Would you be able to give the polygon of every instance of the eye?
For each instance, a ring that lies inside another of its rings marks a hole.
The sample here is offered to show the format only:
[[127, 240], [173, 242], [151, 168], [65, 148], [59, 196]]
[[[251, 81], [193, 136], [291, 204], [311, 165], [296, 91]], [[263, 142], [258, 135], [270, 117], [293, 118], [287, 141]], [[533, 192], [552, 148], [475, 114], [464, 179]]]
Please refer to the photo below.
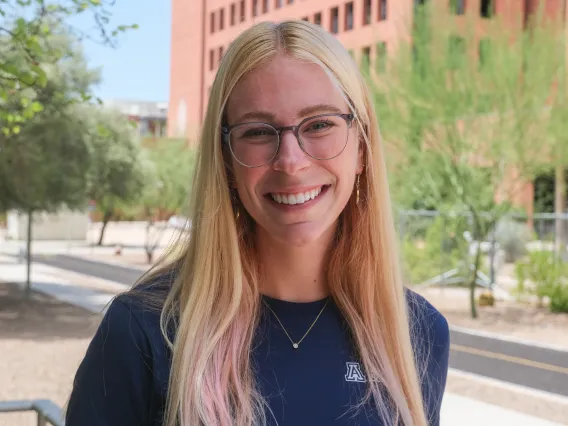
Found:
[[265, 128], [257, 128], [255, 129], [247, 129], [242, 135], [242, 137], [255, 137], [272, 136], [275, 134], [273, 130]]
[[327, 120], [320, 120], [311, 122], [306, 124], [303, 130], [303, 131], [312, 132], [317, 132], [327, 130], [335, 126], [335, 122], [325, 119]]

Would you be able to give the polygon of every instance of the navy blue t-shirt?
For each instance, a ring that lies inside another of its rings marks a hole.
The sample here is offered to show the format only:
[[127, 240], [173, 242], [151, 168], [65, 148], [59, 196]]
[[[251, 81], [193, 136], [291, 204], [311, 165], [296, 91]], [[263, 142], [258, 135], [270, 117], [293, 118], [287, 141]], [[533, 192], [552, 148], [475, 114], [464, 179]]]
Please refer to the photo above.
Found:
[[[351, 334], [337, 306], [330, 300], [317, 322], [296, 350], [271, 311], [264, 306], [260, 324], [255, 337], [252, 362], [257, 375], [261, 392], [268, 402], [272, 414], [267, 415], [270, 425], [289, 426], [383, 426], [370, 405], [358, 411], [349, 409], [358, 403], [366, 390], [365, 372], [355, 352]], [[159, 313], [145, 307], [136, 296], [125, 294], [116, 298], [110, 306], [77, 372], [66, 416], [66, 426], [161, 426], [165, 406], [171, 362], [171, 354], [160, 331]], [[423, 394], [430, 425], [437, 426], [439, 422], [439, 413], [447, 375], [449, 348], [449, 330], [445, 318], [422, 297], [411, 291], [407, 291], [411, 320], [415, 329], [413, 341], [428, 358], [419, 355], [419, 362], [426, 360], [426, 372], [422, 386]], [[302, 337], [323, 307], [327, 299], [308, 303], [293, 303], [262, 296], [283, 324], [295, 342]]]

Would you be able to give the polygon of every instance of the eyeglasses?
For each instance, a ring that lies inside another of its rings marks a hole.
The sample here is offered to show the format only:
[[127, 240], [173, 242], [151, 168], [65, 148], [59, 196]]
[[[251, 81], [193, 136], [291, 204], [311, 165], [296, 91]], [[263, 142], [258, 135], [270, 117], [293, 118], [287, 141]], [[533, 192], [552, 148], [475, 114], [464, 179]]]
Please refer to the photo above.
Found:
[[275, 127], [269, 124], [260, 122], [250, 122], [221, 127], [223, 142], [228, 145], [235, 160], [246, 167], [252, 168], [264, 166], [272, 162], [278, 153], [283, 132], [289, 130], [294, 133], [302, 150], [309, 156], [318, 160], [330, 160], [341, 154], [347, 145], [349, 133], [354, 118], [354, 114], [324, 114], [306, 118], [297, 126]]

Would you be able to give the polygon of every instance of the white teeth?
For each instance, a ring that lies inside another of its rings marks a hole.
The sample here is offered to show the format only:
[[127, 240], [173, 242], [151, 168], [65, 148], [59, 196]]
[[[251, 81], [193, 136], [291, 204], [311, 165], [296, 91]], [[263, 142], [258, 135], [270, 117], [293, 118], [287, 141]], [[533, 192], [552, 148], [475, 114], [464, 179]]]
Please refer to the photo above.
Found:
[[270, 195], [276, 202], [289, 205], [302, 204], [317, 197], [321, 193], [322, 187], [317, 188], [319, 189], [315, 189], [301, 193], [295, 194], [286, 194], [274, 193]]

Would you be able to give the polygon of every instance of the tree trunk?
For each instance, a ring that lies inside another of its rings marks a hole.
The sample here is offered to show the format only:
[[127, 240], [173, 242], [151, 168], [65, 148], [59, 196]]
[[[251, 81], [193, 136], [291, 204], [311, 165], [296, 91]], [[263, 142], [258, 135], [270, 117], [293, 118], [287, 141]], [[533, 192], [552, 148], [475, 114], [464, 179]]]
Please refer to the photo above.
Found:
[[29, 300], [31, 292], [31, 250], [32, 232], [33, 214], [33, 210], [28, 210], [27, 242], [26, 265], [26, 276], [25, 299]]
[[103, 215], [102, 227], [97, 245], [100, 246], [102, 245], [105, 232], [107, 226], [109, 222], [112, 217], [112, 210], [110, 211], [105, 211]]
[[565, 237], [565, 231], [566, 227], [565, 220], [560, 217], [565, 211], [566, 199], [566, 185], [564, 169], [563, 165], [557, 165], [555, 171], [555, 217], [556, 215], [555, 224], [555, 250], [558, 257], [563, 250], [566, 244]]
[[478, 316], [475, 298], [476, 283], [481, 257], [481, 228], [478, 215], [472, 208], [471, 210], [473, 222], [473, 240], [478, 242], [476, 250], [474, 264], [471, 272], [471, 276], [469, 284], [470, 294], [470, 303], [471, 317], [475, 320]]

